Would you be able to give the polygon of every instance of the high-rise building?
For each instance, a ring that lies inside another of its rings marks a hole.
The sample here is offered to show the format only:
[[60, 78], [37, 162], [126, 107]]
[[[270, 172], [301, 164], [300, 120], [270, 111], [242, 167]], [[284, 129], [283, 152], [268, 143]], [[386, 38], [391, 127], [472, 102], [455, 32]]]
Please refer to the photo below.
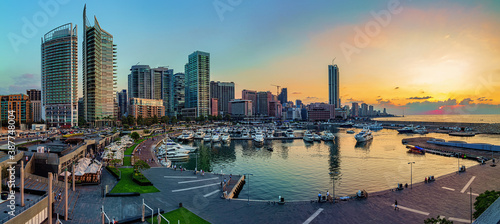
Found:
[[360, 116], [363, 117], [369, 116], [368, 113], [368, 105], [366, 103], [362, 103], [361, 105]]
[[310, 121], [327, 121], [335, 118], [335, 109], [334, 105], [330, 104], [320, 103], [313, 103], [309, 105], [308, 106], [308, 111], [307, 109], [308, 119]]
[[94, 24], [92, 27], [86, 15], [86, 5], [83, 12], [84, 33], [82, 49], [83, 57], [82, 61], [83, 65], [83, 90], [85, 117], [86, 121], [98, 126], [103, 125], [115, 116], [116, 78], [116, 45], [113, 44], [113, 36], [101, 28], [95, 16], [94, 19]]
[[31, 110], [31, 104], [30, 100], [28, 96], [23, 94], [16, 94], [10, 95], [0, 96], [0, 119], [2, 126], [7, 125], [10, 118], [9, 115], [14, 115], [15, 126], [22, 124], [27, 124], [32, 122], [31, 117], [32, 117]]
[[218, 108], [219, 100], [216, 98], [211, 98], [210, 103], [210, 115], [214, 116], [218, 116], [219, 114]]
[[236, 118], [236, 119], [240, 118], [249, 117], [253, 115], [252, 108], [252, 101], [250, 100], [240, 99], [236, 99], [229, 102], [229, 113], [231, 114], [231, 118]]
[[281, 92], [278, 96], [278, 99], [282, 105], [288, 102], [287, 93], [287, 88], [282, 88]]
[[169, 69], [165, 67], [151, 68], [147, 65], [133, 65], [130, 70], [131, 72], [128, 76], [128, 91], [129, 89], [128, 98], [134, 98], [163, 100], [164, 108], [165, 106], [166, 115], [170, 116], [174, 115], [174, 78], [173, 69]]
[[127, 90], [123, 89], [122, 91], [117, 92], [117, 99], [118, 103], [119, 111], [120, 112], [118, 117], [120, 120], [122, 116], [126, 116], [127, 115], [128, 107], [128, 97]]
[[329, 104], [335, 105], [335, 108], [339, 108], [340, 106], [339, 93], [339, 69], [337, 65], [336, 64], [334, 65], [330, 65], [328, 66], [329, 72], [329, 76], [328, 74], [329, 80]]
[[303, 105], [301, 100], [297, 99], [296, 102], [296, 107], [298, 108], [302, 108]]
[[257, 113], [257, 109], [256, 111], [257, 105], [257, 92], [252, 90], [248, 90], [244, 89], [243, 91], [242, 89], [242, 99], [244, 100], [248, 100], [252, 101], [252, 105], [251, 103], [252, 109], [252, 113], [255, 114]]
[[234, 82], [219, 82], [211, 81], [210, 84], [210, 98], [217, 98], [218, 100], [218, 114], [224, 115], [228, 113], [229, 111], [229, 102], [233, 100], [235, 95], [235, 88]]
[[357, 102], [353, 102], [352, 105], [351, 111], [351, 115], [352, 117], [356, 117], [360, 116], [359, 113], [359, 106]]
[[33, 122], [39, 122], [42, 120], [41, 94], [41, 90], [35, 89], [30, 89], [32, 90], [27, 90], [27, 94], [31, 102], [32, 118], [31, 118]]
[[188, 56], [188, 62], [185, 66], [185, 83], [186, 81], [185, 89], [186, 87], [185, 96], [185, 108], [196, 108], [196, 116], [205, 116], [209, 115], [210, 105], [210, 84], [209, 86], [210, 78], [210, 54], [205, 52], [196, 51]]
[[273, 102], [273, 96], [271, 92], [267, 91], [268, 92], [258, 92], [256, 101], [257, 103], [256, 110], [257, 108], [256, 114], [262, 116], [270, 116], [270, 113], [269, 108], [270, 110], [269, 104], [272, 100]]
[[368, 116], [375, 116], [374, 108], [373, 105], [369, 105], [368, 114]]
[[185, 77], [184, 73], [176, 73], [174, 76], [174, 115], [177, 116], [179, 115], [181, 111], [184, 107], [185, 101]]
[[84, 101], [83, 97], [80, 97], [78, 100], [78, 111], [79, 121], [80, 119], [84, 120]]
[[58, 27], [50, 31], [43, 36], [41, 46], [41, 79], [42, 93], [41, 97], [42, 105], [42, 117], [50, 127], [57, 127], [68, 128], [73, 126], [77, 126], [78, 120], [78, 110], [77, 106], [78, 102], [78, 49], [77, 26], [70, 23]]

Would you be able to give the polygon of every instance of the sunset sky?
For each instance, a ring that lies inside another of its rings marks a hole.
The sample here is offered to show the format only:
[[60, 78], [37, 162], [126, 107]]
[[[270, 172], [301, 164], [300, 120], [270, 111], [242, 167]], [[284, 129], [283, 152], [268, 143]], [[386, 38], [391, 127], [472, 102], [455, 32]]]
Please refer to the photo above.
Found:
[[[237, 98], [243, 89], [277, 92], [273, 84], [287, 87], [289, 100], [301, 99], [304, 103], [328, 101], [328, 66], [334, 58], [340, 69], [340, 92], [342, 103], [363, 102], [374, 105], [379, 109], [386, 107], [390, 113], [401, 114], [404, 107], [407, 114], [472, 113], [500, 113], [500, 1], [361, 1], [357, 3], [327, 0], [304, 1], [234, 0], [148, 1], [112, 1], [61, 1], [48, 13], [35, 0], [31, 5], [23, 1], [6, 0], [0, 2], [2, 28], [0, 32], [0, 75], [2, 79], [0, 94], [24, 93], [27, 88], [40, 88], [40, 38], [51, 29], [69, 22], [77, 23], [80, 46], [82, 39], [82, 15], [84, 3], [87, 3], [87, 15], [91, 21], [96, 16], [102, 28], [112, 34], [117, 47], [118, 90], [127, 89], [127, 76], [132, 65], [169, 66], [176, 72], [183, 72], [189, 54], [197, 50], [211, 53], [211, 79], [215, 81], [235, 81]], [[33, 23], [34, 30], [25, 32], [26, 23]], [[79, 68], [80, 95], [82, 76]], [[43, 0], [39, 2], [58, 2], [54, 0]], [[15, 36], [19, 42], [11, 41]]]

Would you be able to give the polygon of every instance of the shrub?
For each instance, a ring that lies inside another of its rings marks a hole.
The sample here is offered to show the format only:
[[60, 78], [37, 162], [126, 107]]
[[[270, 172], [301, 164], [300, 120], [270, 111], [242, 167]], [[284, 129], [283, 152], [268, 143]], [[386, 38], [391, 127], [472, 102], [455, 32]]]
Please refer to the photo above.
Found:
[[153, 185], [142, 173], [136, 172], [132, 175], [133, 177], [133, 181], [142, 186], [149, 186]]
[[112, 166], [107, 166], [106, 168], [113, 176], [119, 180], [120, 180], [120, 172], [116, 167]]

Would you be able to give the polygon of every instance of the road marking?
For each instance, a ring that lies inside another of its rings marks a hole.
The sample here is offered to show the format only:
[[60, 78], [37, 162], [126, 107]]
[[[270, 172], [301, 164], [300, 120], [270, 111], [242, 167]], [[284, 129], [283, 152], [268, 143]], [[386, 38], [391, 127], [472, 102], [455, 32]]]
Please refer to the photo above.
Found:
[[209, 178], [197, 180], [185, 181], [178, 182], [178, 184], [188, 183], [197, 182], [210, 180], [219, 179], [219, 177], [215, 177], [213, 178]]
[[452, 191], [455, 191], [455, 189], [446, 187], [441, 187], [444, 189]]
[[198, 177], [188, 176], [164, 176], [164, 178], [184, 178], [195, 179]]
[[[428, 215], [431, 213], [421, 211], [414, 209], [409, 208], [399, 205], [398, 204], [398, 208], [409, 211], [420, 214], [424, 215]], [[392, 207], [394, 207], [394, 204], [392, 204]]]
[[182, 189], [172, 190], [172, 192], [177, 192], [191, 190], [200, 188], [212, 186], [221, 184], [219, 183], [213, 183], [215, 184], [210, 184], [199, 186], [187, 188]]
[[464, 187], [461, 191], [461, 193], [464, 193], [466, 190], [470, 185], [472, 183], [476, 176], [473, 176], [469, 181]]
[[470, 223], [470, 220], [457, 218], [451, 217], [449, 217], [448, 220], [453, 221], [466, 223]]
[[303, 224], [308, 224], [315, 218], [323, 211], [323, 208], [319, 208], [313, 215], [306, 220]]
[[[476, 193], [472, 193], [473, 196], [478, 196], [480, 195]], [[472, 194], [469, 192], [467, 192], [467, 194]]]
[[204, 195], [204, 197], [208, 197], [212, 195], [218, 193], [216, 192], [220, 192], [220, 190], [216, 190], [212, 192]]

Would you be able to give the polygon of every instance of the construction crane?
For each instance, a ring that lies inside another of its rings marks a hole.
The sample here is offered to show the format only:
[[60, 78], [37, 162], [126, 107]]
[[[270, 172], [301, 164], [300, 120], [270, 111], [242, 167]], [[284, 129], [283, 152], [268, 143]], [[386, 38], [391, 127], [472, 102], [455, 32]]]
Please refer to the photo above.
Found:
[[272, 84], [270, 85], [278, 87], [277, 88], [277, 97], [279, 94], [279, 90], [281, 86]]

